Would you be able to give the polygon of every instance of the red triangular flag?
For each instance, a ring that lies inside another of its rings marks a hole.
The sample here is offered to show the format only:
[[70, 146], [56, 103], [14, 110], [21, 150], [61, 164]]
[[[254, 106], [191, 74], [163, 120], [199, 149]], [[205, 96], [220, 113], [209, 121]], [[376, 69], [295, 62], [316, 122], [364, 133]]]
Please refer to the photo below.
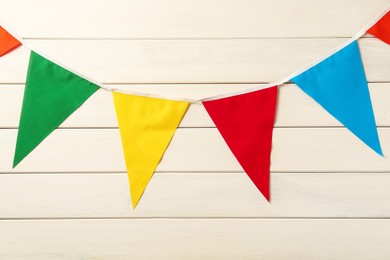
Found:
[[270, 157], [272, 145], [272, 137], [276, 107], [278, 86], [234, 96], [210, 101], [204, 101], [203, 104], [228, 146], [244, 170], [253, 182], [269, 202], [270, 199], [269, 185], [270, 177]]
[[21, 45], [21, 43], [16, 39], [2, 27], [0, 25], [0, 57], [9, 52], [13, 50]]
[[390, 44], [390, 12], [387, 12], [379, 21], [370, 28], [367, 32], [368, 33], [375, 36], [379, 39], [383, 41], [388, 44]]

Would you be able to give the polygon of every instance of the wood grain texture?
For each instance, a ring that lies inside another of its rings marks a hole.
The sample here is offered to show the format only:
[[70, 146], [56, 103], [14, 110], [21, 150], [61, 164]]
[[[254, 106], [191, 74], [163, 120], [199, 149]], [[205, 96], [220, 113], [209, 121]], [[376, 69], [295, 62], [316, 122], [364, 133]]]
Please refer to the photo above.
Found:
[[0, 257], [4, 259], [16, 258], [23, 259], [150, 259], [323, 259], [388, 259], [390, 255], [389, 242], [390, 220], [335, 220], [323, 219], [319, 220], [251, 219], [156, 219], [140, 220], [48, 220], [0, 221], [0, 230], [8, 236], [0, 236]]
[[95, 173], [55, 174], [0, 174], [0, 219], [39, 218], [143, 218], [147, 217], [182, 218], [250, 217], [305, 218], [357, 218], [390, 218], [390, 206], [388, 202], [390, 195], [390, 174], [370, 173], [271, 173], [271, 203], [268, 203], [245, 174], [241, 173], [158, 173], [154, 175], [135, 211], [131, 207], [127, 177], [126, 173], [115, 173], [99, 174]]
[[[280, 86], [279, 91], [277, 113], [275, 127], [341, 126], [341, 124], [329, 114], [319, 105], [296, 86], [292, 84], [289, 84]], [[66, 120], [60, 127], [63, 128], [73, 128], [94, 127], [98, 128], [117, 127], [117, 121], [114, 109], [111, 93], [101, 90], [95, 94], [79, 109]], [[128, 90], [167, 96], [172, 97], [186, 97], [196, 99], [200, 99], [209, 96], [253, 87], [258, 85], [250, 84], [238, 84], [226, 85], [220, 84], [180, 85], [110, 85], [110, 87]], [[0, 88], [0, 113], [0, 128], [17, 128], [22, 104], [24, 87], [21, 85], [2, 85]], [[370, 92], [373, 105], [378, 126], [390, 126], [390, 118], [389, 114], [390, 108], [390, 83], [370, 83]], [[204, 108], [202, 104], [192, 104], [181, 122], [180, 127], [214, 127], [214, 124]]]
[[[79, 72], [104, 83], [249, 83], [270, 82], [283, 79], [291, 73], [321, 57], [346, 40], [342, 38], [329, 38], [324, 39], [244, 39], [222, 40], [76, 40], [33, 40], [28, 42], [39, 51]], [[368, 80], [374, 82], [389, 82], [390, 50], [387, 45], [375, 38], [359, 40]], [[24, 83], [28, 65], [29, 51], [24, 48], [20, 48], [0, 60], [0, 83]]]
[[[389, 115], [390, 83], [390, 47], [367, 34], [359, 43], [368, 80], [385, 158], [378, 156], [344, 128], [294, 85], [288, 84], [281, 87], [272, 154], [271, 203], [267, 203], [243, 171], [200, 104], [191, 106], [136, 210], [132, 210], [119, 135], [110, 92], [99, 91], [15, 169], [11, 167], [29, 55], [28, 49], [20, 48], [0, 60], [0, 259], [322, 259], [389, 259], [390, 200], [390, 161], [387, 157], [390, 145], [390, 119]], [[302, 66], [317, 59], [353, 35], [388, 4], [388, 0], [335, 0], [323, 1], [301, 0], [262, 1], [256, 0], [109, 0], [92, 1], [0, 0], [0, 20], [25, 38], [31, 46], [75, 70], [112, 87], [176, 97], [199, 98], [246, 88], [281, 79]]]
[[[276, 128], [274, 132], [271, 171], [278, 172], [390, 172], [390, 159], [379, 156], [359, 140], [345, 128]], [[13, 171], [20, 172], [124, 172], [125, 167], [118, 129], [59, 129], [54, 132], [23, 161]], [[167, 172], [212, 172], [216, 171], [221, 172], [241, 171], [242, 169], [215, 128], [183, 128], [177, 130], [157, 170]], [[2, 129], [0, 133], [0, 172], [10, 172], [17, 130], [12, 129]], [[386, 155], [390, 147], [390, 128], [380, 128], [379, 133], [384, 154]]]
[[241, 0], [203, 0], [191, 1], [169, 0], [102, 0], [98, 1], [88, 0], [49, 1], [43, 0], [28, 1], [20, 0], [7, 1], [1, 0], [0, 17], [24, 37], [47, 38], [145, 38], [206, 38], [289, 37], [328, 37], [351, 36], [372, 19], [389, 3], [385, 0], [338, 0], [316, 1], [307, 0], [291, 1], [287, 0], [271, 1]]

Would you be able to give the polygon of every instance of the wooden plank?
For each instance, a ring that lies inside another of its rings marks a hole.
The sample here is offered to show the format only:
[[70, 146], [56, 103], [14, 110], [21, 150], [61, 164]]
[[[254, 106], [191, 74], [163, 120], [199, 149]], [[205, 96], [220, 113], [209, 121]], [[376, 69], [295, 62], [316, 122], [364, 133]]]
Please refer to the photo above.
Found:
[[190, 1], [170, 0], [148, 1], [124, 0], [99, 1], [85, 0], [81, 2], [76, 0], [69, 0], [65, 2], [50, 2], [43, 0], [27, 1], [17, 0], [11, 1], [1, 0], [0, 18], [25, 37], [46, 38], [44, 37], [67, 38], [174, 38], [222, 37], [226, 38], [239, 37], [318, 37], [351, 36], [372, 19], [389, 3], [385, 0], [342, 0], [312, 1], [308, 0], [292, 1], [285, 0], [281, 1], [227, 0], [198, 0]]
[[[390, 172], [390, 159], [379, 156], [359, 140], [345, 128], [278, 128], [274, 130], [274, 135], [271, 170], [277, 172]], [[20, 172], [100, 172], [125, 171], [119, 133], [118, 129], [59, 129], [54, 132], [23, 161], [14, 171]], [[178, 129], [157, 170], [167, 172], [203, 172], [216, 171], [220, 172], [241, 171], [242, 169], [215, 128], [182, 128]], [[13, 129], [1, 129], [0, 137], [0, 172], [11, 172], [11, 168], [17, 131]], [[379, 133], [382, 144], [383, 151], [386, 157], [390, 142], [390, 128], [380, 128]]]
[[189, 217], [193, 218], [206, 217], [295, 217], [356, 217], [364, 218], [371, 217], [390, 217], [390, 174], [364, 173], [319, 173], [313, 174], [291, 173], [273, 173], [271, 181], [271, 203], [267, 202], [244, 173], [204, 173], [200, 174], [182, 173], [159, 173], [155, 174], [136, 209], [132, 210], [130, 199], [127, 177], [125, 173], [94, 174], [0, 174], [0, 218], [107, 218], [130, 217], [142, 218], [147, 217]]
[[[301, 67], [315, 60], [324, 55], [346, 39], [290, 39], [214, 40], [98, 40], [91, 41], [85, 40], [59, 40], [55, 41], [41, 40], [28, 41], [31, 45], [71, 68], [96, 80], [109, 83], [249, 83], [270, 82], [280, 80]], [[377, 82], [390, 81], [388, 70], [390, 66], [390, 49], [387, 45], [375, 38], [359, 40], [367, 76], [369, 81]], [[0, 83], [24, 83], [27, 69], [29, 53], [25, 48], [20, 48], [0, 60]]]
[[[295, 84], [284, 85], [280, 88], [277, 113], [275, 127], [323, 126], [342, 126], [339, 122], [331, 116], [314, 101], [301, 91]], [[117, 127], [117, 123], [111, 94], [103, 90], [95, 94], [79, 109], [61, 125], [62, 128], [89, 127]], [[111, 85], [111, 87], [118, 87], [129, 90], [141, 92], [158, 94], [172, 97], [179, 96], [184, 96], [197, 99], [203, 98], [207, 96], [230, 92], [241, 89], [247, 89], [253, 87], [253, 85], [244, 84], [232, 85], [215, 85], [204, 84], [196, 86], [190, 85]], [[19, 119], [22, 103], [24, 86], [19, 85], [4, 85], [0, 87], [0, 119], [0, 128], [17, 128], [19, 123]], [[371, 96], [378, 126], [390, 126], [390, 118], [388, 115], [390, 111], [390, 103], [386, 101], [390, 99], [390, 83], [371, 83], [370, 88]], [[192, 104], [182, 121], [180, 127], [214, 127], [214, 124], [201, 104]]]
[[[55, 130], [11, 175], [11, 165], [16, 136], [16, 128], [18, 121], [29, 53], [26, 49], [20, 48], [0, 60], [0, 173], [0, 259], [389, 259], [390, 207], [387, 202], [390, 197], [390, 160], [376, 155], [294, 86], [283, 87], [280, 96], [272, 158], [272, 204], [267, 203], [242, 170], [200, 105], [192, 106], [170, 146], [137, 209], [132, 211], [120, 142], [110, 95], [101, 91], [95, 95], [63, 125], [66, 129]], [[184, 1], [174, 0], [50, 1], [0, 0], [0, 18], [23, 36], [31, 38], [28, 43], [74, 69], [97, 80], [122, 88], [150, 91], [167, 95], [194, 97], [222, 92], [280, 79], [330, 50], [357, 31], [388, 4], [388, 0], [270, 1], [246, 0], [204, 0]], [[386, 157], [390, 141], [390, 131], [386, 100], [390, 97], [390, 48], [376, 39], [368, 38], [359, 41], [370, 86], [382, 144]]]
[[390, 239], [390, 220], [343, 220], [321, 219], [317, 220], [255, 219], [188, 219], [184, 220], [158, 219], [144, 220], [50, 220], [0, 221], [0, 227], [3, 234], [0, 238], [0, 256], [4, 259], [185, 259], [360, 259], [390, 259], [390, 250], [388, 246]]

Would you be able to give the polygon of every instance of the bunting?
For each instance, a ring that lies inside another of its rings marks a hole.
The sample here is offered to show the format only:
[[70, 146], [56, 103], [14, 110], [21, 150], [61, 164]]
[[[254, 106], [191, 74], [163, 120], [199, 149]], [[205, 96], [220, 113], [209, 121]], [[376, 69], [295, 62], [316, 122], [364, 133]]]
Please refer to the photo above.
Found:
[[145, 189], [154, 173], [156, 168], [160, 161], [184, 115], [189, 105], [188, 102], [177, 101], [131, 95], [113, 92], [113, 97], [119, 128], [126, 165], [133, 208], [135, 208]]
[[244, 170], [252, 181], [268, 201], [270, 200], [270, 194], [269, 190], [270, 180], [270, 157], [272, 145], [272, 136], [276, 107], [278, 86], [274, 86], [266, 89], [239, 95], [203, 102], [205, 108], [232, 152]]
[[17, 166], [25, 157], [72, 114], [76, 110], [94, 93], [100, 88], [98, 86], [63, 68], [32, 51], [30, 55], [30, 58], [23, 101], [13, 165], [13, 167]]
[[[390, 21], [389, 6], [385, 15], [369, 24], [330, 55], [313, 65], [309, 65], [278, 82], [268, 84], [266, 88], [262, 86], [200, 100], [177, 99], [173, 100], [139, 94], [126, 94], [77, 74], [32, 51], [30, 56], [13, 164], [14, 168], [92, 95], [100, 88], [111, 91], [117, 118], [129, 183], [132, 206], [136, 207], [164, 154], [190, 103], [202, 103], [227, 145], [250, 179], [267, 200], [270, 201], [270, 172], [273, 130], [277, 103], [278, 86], [291, 80], [303, 91], [313, 99], [370, 148], [380, 155], [383, 155], [378, 135], [366, 77], [357, 41], [366, 31], [390, 45]], [[0, 57], [21, 45], [23, 41], [13, 36], [0, 26]]]
[[21, 46], [21, 43], [8, 32], [2, 27], [0, 25], [0, 57], [15, 49], [20, 46]]
[[379, 140], [372, 106], [366, 77], [364, 71], [357, 42], [353, 42], [323, 61], [297, 76], [292, 79], [303, 91], [315, 100], [326, 110], [372, 149], [380, 155], [383, 155]]
[[388, 44], [390, 44], [390, 12], [388, 12], [366, 32], [372, 35], [373, 35], [384, 42]]

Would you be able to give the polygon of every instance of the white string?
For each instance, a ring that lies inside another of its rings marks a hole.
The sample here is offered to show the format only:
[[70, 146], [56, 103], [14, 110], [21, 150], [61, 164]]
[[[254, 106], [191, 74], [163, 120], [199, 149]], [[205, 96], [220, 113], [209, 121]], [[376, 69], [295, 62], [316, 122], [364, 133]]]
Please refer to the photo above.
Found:
[[206, 101], [214, 100], [238, 95], [252, 92], [283, 84], [289, 81], [296, 76], [297, 76], [331, 56], [337, 52], [363, 36], [369, 28], [370, 28], [386, 14], [390, 9], [390, 3], [386, 8], [371, 21], [367, 24], [357, 33], [352, 37], [318, 59], [302, 67], [289, 75], [282, 80], [245, 89], [212, 96], [200, 99], [178, 98], [164, 97], [166, 96], [155, 94], [143, 93], [108, 87], [102, 83], [95, 80], [72, 69], [42, 53], [41, 51], [38, 51], [33, 48], [21, 37], [20, 37], [10, 29], [10, 27], [1, 22], [2, 27], [21, 43], [26, 48], [37, 53], [54, 63], [66, 69], [92, 83], [107, 91], [147, 97], [154, 98], [188, 102], [193, 103], [199, 103]]
[[10, 27], [1, 22], [2, 27], [16, 39], [26, 48], [31, 51], [33, 51], [48, 60], [56, 64], [86, 80], [96, 85], [102, 89], [111, 92], [115, 92], [133, 95], [153, 98], [164, 99], [168, 100], [181, 101], [193, 103], [197, 103], [198, 101], [194, 99], [184, 98], [174, 98], [168, 97], [161, 95], [155, 94], [143, 93], [121, 89], [112, 88], [103, 84], [103, 83], [95, 80], [57, 61], [52, 58], [48, 55], [44, 54], [42, 51], [35, 50], [37, 49], [31, 47], [23, 38], [17, 35], [14, 31], [10, 29]]
[[107, 86], [106, 86], [102, 83], [97, 81], [82, 74], [55, 60], [50, 57], [42, 52], [43, 51], [37, 51], [36, 49], [34, 50], [28, 47], [26, 48], [28, 48], [46, 59], [52, 62], [77, 75], [82, 78], [98, 86], [103, 89], [108, 90], [106, 91], [111, 91], [111, 88]]
[[256, 87], [241, 90], [208, 97], [198, 100], [201, 101], [206, 101], [215, 100], [223, 98], [247, 93], [272, 87], [277, 85], [281, 85], [289, 81], [293, 78], [299, 75], [318, 64], [324, 60], [328, 58], [364, 35], [369, 28], [370, 28], [386, 14], [390, 9], [390, 3], [385, 9], [372, 20], [368, 23], [357, 33], [352, 37], [346, 41], [336, 47], [324, 55], [312, 62], [302, 67], [289, 75], [283, 79], [279, 81], [270, 83], [264, 85], [260, 85]]
[[2, 20], [1, 24], [3, 28], [15, 38], [27, 49], [31, 51], [33, 51], [46, 59], [64, 68], [73, 73], [98, 86], [103, 89], [110, 91], [111, 91], [111, 88], [104, 86], [104, 84], [86, 76], [61, 63], [57, 61], [45, 54], [41, 51], [37, 51], [36, 49], [31, 47], [23, 38], [19, 36], [15, 33], [13, 31], [7, 24], [6, 26]]
[[259, 85], [255, 87], [245, 89], [226, 93], [212, 96], [205, 98], [200, 99], [198, 100], [199, 102], [215, 100], [229, 97], [239, 95], [248, 93], [264, 89], [272, 87], [278, 85], [278, 83], [274, 82], [272, 83], [270, 83]]
[[198, 103], [199, 101], [194, 99], [186, 98], [175, 98], [169, 97], [162, 95], [157, 94], [143, 93], [129, 90], [112, 88], [111, 87], [110, 91], [120, 93], [138, 96], [153, 98], [163, 99], [175, 101], [180, 101], [192, 103]]

